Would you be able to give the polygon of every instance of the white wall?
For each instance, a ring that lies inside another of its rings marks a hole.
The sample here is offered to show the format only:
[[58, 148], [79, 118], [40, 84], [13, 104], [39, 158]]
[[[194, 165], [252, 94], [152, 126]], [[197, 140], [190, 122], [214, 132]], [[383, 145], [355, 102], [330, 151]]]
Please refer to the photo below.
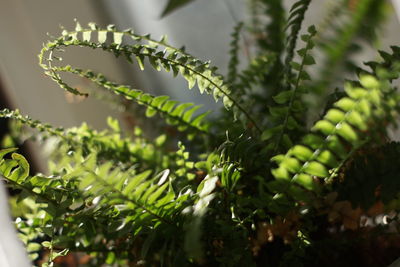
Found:
[[17, 237], [17, 233], [11, 220], [10, 213], [9, 215], [8, 200], [7, 202], [8, 197], [2, 181], [0, 181], [0, 237], [0, 267], [28, 267], [32, 265], [29, 262], [27, 254], [25, 250], [21, 241]]

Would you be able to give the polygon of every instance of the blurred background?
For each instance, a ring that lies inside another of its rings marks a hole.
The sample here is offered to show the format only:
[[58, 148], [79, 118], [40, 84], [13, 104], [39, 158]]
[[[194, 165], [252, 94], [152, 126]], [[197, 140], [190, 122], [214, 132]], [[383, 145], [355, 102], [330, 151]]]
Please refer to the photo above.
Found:
[[[157, 39], [166, 34], [170, 43], [179, 47], [185, 45], [188, 52], [204, 60], [211, 60], [212, 64], [220, 68], [220, 73], [225, 74], [227, 69], [230, 34], [238, 21], [246, 20], [246, 11], [249, 0], [208, 0], [194, 1], [168, 16], [160, 18], [168, 0], [71, 0], [67, 1], [49, 0], [0, 0], [0, 45], [0, 107], [19, 108], [23, 114], [28, 114], [33, 118], [59, 126], [70, 127], [86, 121], [95, 128], [105, 128], [107, 115], [118, 115], [109, 105], [92, 97], [82, 100], [68, 95], [44, 75], [38, 64], [37, 56], [44, 42], [50, 39], [49, 35], [60, 36], [61, 26], [73, 30], [75, 17], [82, 25], [92, 21], [102, 26], [112, 23], [121, 29], [130, 28], [141, 34], [150, 33]], [[184, 80], [180, 78], [174, 78], [168, 73], [152, 71], [150, 67], [143, 73], [134, 65], [130, 65], [107, 54], [94, 52], [87, 49], [71, 49], [65, 57], [69, 64], [82, 68], [89, 68], [103, 73], [118, 82], [131, 84], [134, 88], [142, 89], [156, 95], [169, 95], [174, 99], [204, 104], [206, 108], [218, 109], [210, 96], [201, 95], [195, 90], [189, 91]], [[388, 11], [387, 22], [380, 32], [383, 41], [375, 45], [380, 49], [386, 49], [392, 44], [400, 44], [399, 23], [393, 8]], [[320, 16], [332, 1], [312, 1], [304, 29], [311, 24], [318, 24]], [[378, 58], [375, 50], [366, 50], [358, 55], [360, 61]], [[83, 80], [74, 80], [74, 85], [83, 88], [92, 86]], [[6, 132], [6, 123], [2, 121], [1, 130]], [[295, 1], [285, 1], [287, 8]], [[400, 6], [399, 0], [392, 0], [394, 4]], [[40, 166], [41, 162], [36, 160], [36, 165]]]

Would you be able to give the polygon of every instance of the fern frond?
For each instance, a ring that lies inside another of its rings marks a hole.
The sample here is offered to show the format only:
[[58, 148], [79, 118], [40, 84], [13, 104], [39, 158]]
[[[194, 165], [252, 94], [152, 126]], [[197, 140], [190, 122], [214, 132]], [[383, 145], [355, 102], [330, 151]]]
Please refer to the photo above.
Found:
[[89, 154], [94, 150], [97, 151], [99, 158], [109, 158], [122, 163], [133, 163], [138, 164], [143, 168], [149, 168], [155, 170], [163, 167], [163, 163], [159, 156], [163, 153], [160, 148], [156, 143], [137, 137], [133, 142], [131, 138], [121, 136], [118, 123], [116, 120], [109, 118], [108, 123], [111, 129], [99, 132], [90, 128], [88, 125], [84, 124], [82, 126], [66, 129], [53, 127], [49, 124], [42, 123], [38, 120], [34, 120], [27, 116], [21, 115], [18, 110], [10, 111], [12, 110], [4, 109], [0, 111], [0, 117], [9, 118], [19, 122], [23, 125], [30, 127], [39, 131], [39, 135], [34, 134], [35, 137], [38, 136], [44, 139], [51, 136], [61, 140], [65, 148], [59, 148], [55, 150], [58, 154], [67, 153], [71, 150], [82, 149], [84, 153]]
[[283, 6], [282, 0], [261, 0], [260, 2], [264, 6], [265, 14], [268, 20], [267, 24], [265, 25], [265, 29], [262, 29], [258, 44], [262, 53], [268, 52], [272, 52], [277, 56], [271, 69], [267, 72], [262, 72], [265, 76], [264, 80], [269, 82], [263, 83], [264, 91], [262, 96], [265, 102], [268, 102], [272, 96], [279, 92], [282, 85], [283, 71], [282, 55], [284, 51], [284, 47], [285, 34], [284, 30], [286, 19], [286, 12]]
[[268, 52], [256, 56], [258, 57], [253, 58], [247, 68], [238, 73], [238, 79], [237, 84], [234, 88], [243, 88], [244, 91], [251, 91], [252, 87], [256, 85], [262, 84], [265, 80], [265, 73], [268, 73], [274, 66], [277, 60], [276, 54]]
[[[23, 229], [30, 227], [40, 228], [41, 238], [51, 238], [53, 246], [57, 248], [92, 252], [97, 251], [108, 251], [107, 244], [117, 238], [121, 238], [121, 244], [115, 245], [116, 252], [130, 251], [130, 247], [137, 238], [145, 237], [158, 228], [165, 230], [170, 229], [174, 236], [168, 236], [172, 239], [183, 239], [183, 235], [176, 235], [176, 229], [181, 222], [182, 210], [186, 207], [192, 205], [195, 194], [190, 190], [182, 190], [176, 194], [173, 188], [169, 170], [164, 171], [155, 176], [151, 177], [152, 171], [139, 172], [134, 168], [126, 170], [113, 166], [112, 162], [99, 163], [94, 152], [88, 157], [83, 157], [81, 152], [70, 153], [63, 158], [65, 168], [59, 169], [59, 174], [48, 177], [40, 176], [29, 177], [29, 165], [22, 155], [13, 152], [11, 160], [3, 158], [7, 154], [12, 153], [15, 149], [0, 150], [0, 173], [8, 182], [11, 187], [22, 190], [24, 199], [30, 195], [38, 207], [33, 214], [33, 222], [26, 221], [24, 225], [18, 225]], [[97, 237], [89, 244], [85, 241], [91, 237]], [[58, 234], [64, 231], [68, 232], [67, 236]], [[32, 235], [24, 237], [27, 243]]]
[[94, 197], [103, 196], [103, 201], [98, 204], [111, 202], [115, 205], [122, 205], [121, 208], [130, 210], [125, 222], [141, 225], [140, 227], [145, 226], [139, 224], [138, 220], [143, 222], [148, 220], [161, 222], [169, 224], [174, 224], [171, 217], [183, 209], [181, 206], [184, 201], [186, 201], [189, 195], [181, 195], [178, 199], [175, 194], [168, 179], [169, 170], [165, 170], [164, 172], [150, 179], [151, 171], [147, 171], [133, 175], [128, 172], [123, 172], [117, 169], [112, 169], [112, 165], [108, 163], [97, 167], [92, 166], [97, 160], [88, 157], [78, 169], [82, 167], [82, 173], [78, 174], [80, 179], [79, 188], [88, 196]]
[[[330, 26], [331, 27], [334, 20], [337, 19], [343, 15], [344, 11], [343, 7], [345, 6], [348, 1], [349, 0], [339, 0], [335, 1], [328, 1], [326, 4], [325, 9], [327, 10], [325, 15], [322, 17], [322, 21], [318, 24], [318, 30], [321, 34], [329, 30]], [[322, 36], [318, 35], [317, 39], [321, 37]]]
[[272, 159], [278, 163], [278, 168], [274, 169], [272, 173], [276, 180], [270, 184], [275, 192], [289, 194], [293, 199], [310, 201], [310, 192], [318, 193], [320, 189], [319, 183], [313, 181], [317, 178], [324, 178], [328, 181], [336, 176], [338, 171], [354, 152], [373, 138], [371, 133], [366, 133], [366, 130], [373, 125], [378, 125], [389, 116], [388, 109], [393, 111], [393, 107], [398, 104], [387, 102], [385, 92], [390, 92], [393, 99], [394, 94], [385, 80], [378, 80], [372, 76], [368, 75], [359, 77], [361, 86], [354, 86], [350, 83], [346, 84], [345, 89], [347, 96], [342, 98], [334, 104], [334, 108], [330, 109], [322, 120], [316, 122], [312, 129], [312, 133], [305, 136], [300, 144], [293, 147], [284, 155], [278, 155]]
[[[271, 52], [265, 52], [252, 59], [246, 68], [240, 71], [237, 75], [235, 84], [231, 84], [232, 92], [238, 99], [240, 97], [246, 105], [244, 105], [251, 114], [262, 114], [266, 107], [265, 102], [265, 92], [262, 87], [267, 78], [265, 74], [270, 72], [276, 65], [277, 58], [275, 53]], [[265, 121], [265, 116], [255, 116], [256, 120], [261, 122], [259, 126]], [[253, 127], [254, 125], [251, 121], [246, 127]], [[230, 129], [233, 126], [229, 126]], [[243, 121], [244, 119], [239, 120]]]
[[[262, 84], [266, 83], [268, 78], [266, 74], [272, 72], [275, 67], [278, 60], [276, 52], [265, 52], [261, 53], [251, 60], [247, 67], [238, 73], [236, 79], [236, 83], [231, 86], [233, 94], [238, 98], [240, 97], [246, 105], [244, 105], [250, 114], [262, 114], [266, 108], [266, 102], [265, 89]], [[260, 122], [258, 126], [253, 124], [251, 121], [247, 123], [246, 128], [259, 127], [265, 122], [265, 116], [255, 116], [256, 121]], [[232, 122], [230, 124], [229, 128], [232, 128]], [[243, 118], [239, 121], [242, 121], [246, 118]]]
[[249, 10], [251, 21], [250, 19], [251, 26], [249, 30], [253, 33], [257, 34], [257, 35], [261, 33], [262, 30], [260, 29], [261, 23], [262, 25], [260, 18], [261, 9], [260, 6], [261, 4], [259, 0], [250, 0], [246, 3], [248, 3]]
[[[170, 100], [168, 96], [158, 96], [156, 97], [139, 90], [131, 89], [130, 86], [117, 84], [110, 81], [102, 74], [96, 74], [89, 70], [84, 71], [79, 69], [72, 68], [71, 66], [54, 68], [58, 71], [63, 71], [79, 75], [90, 80], [96, 84], [105, 88], [116, 94], [124, 96], [126, 99], [135, 101], [139, 104], [147, 107], [146, 114], [147, 117], [151, 117], [158, 113], [166, 117], [166, 121], [168, 124], [177, 126], [178, 130], [183, 131], [188, 130], [189, 139], [193, 139], [195, 133], [211, 135], [208, 130], [211, 125], [205, 121], [205, 117], [211, 112], [207, 112], [197, 115], [196, 117], [192, 118], [194, 114], [201, 106], [196, 106], [191, 103], [180, 103], [177, 101]], [[64, 85], [68, 88], [70, 86]]]
[[243, 26], [242, 22], [236, 25], [232, 34], [231, 35], [232, 39], [230, 45], [230, 52], [229, 50], [230, 59], [228, 65], [228, 71], [227, 80], [228, 84], [234, 84], [236, 80], [238, 72], [237, 69], [239, 63], [238, 52], [240, 48], [239, 46], [240, 38], [240, 32]]
[[285, 10], [283, 4], [281, 0], [261, 0], [260, 2], [264, 5], [265, 9], [265, 14], [270, 20], [265, 29], [266, 35], [266, 39], [260, 41], [260, 46], [266, 48], [266, 50], [277, 52], [279, 55], [283, 51], [284, 43], [284, 36], [283, 32], [285, 21]]
[[[273, 138], [275, 142], [271, 142], [275, 155], [280, 148], [283, 140], [286, 145], [286, 149], [292, 146], [293, 141], [298, 137], [299, 131], [302, 132], [302, 127], [305, 123], [305, 113], [306, 109], [304, 104], [302, 103], [301, 94], [307, 93], [308, 91], [301, 83], [311, 78], [305, 69], [309, 65], [315, 64], [315, 60], [310, 54], [311, 49], [314, 47], [313, 37], [316, 33], [315, 27], [311, 26], [308, 30], [308, 34], [302, 35], [301, 38], [305, 43], [305, 47], [297, 51], [297, 52], [300, 57], [300, 63], [294, 61], [290, 62], [292, 67], [297, 73], [295, 77], [289, 77], [287, 90], [281, 92], [277, 95], [273, 96], [273, 100], [279, 105], [270, 107], [271, 120], [277, 124], [277, 125], [264, 131], [262, 135], [262, 140], [269, 140]], [[291, 135], [287, 132], [293, 131]]]
[[15, 110], [3, 109], [1, 110], [0, 111], [0, 118], [7, 118], [15, 120], [21, 122], [21, 123], [39, 131], [39, 132], [43, 132], [49, 134], [49, 135], [58, 137], [67, 141], [67, 138], [64, 133], [64, 129], [62, 127], [56, 128], [53, 127], [49, 124], [45, 124], [37, 120], [32, 119], [28, 116], [24, 116], [20, 114], [19, 110]]
[[339, 38], [330, 43], [329, 49], [329, 57], [328, 61], [330, 66], [340, 60], [349, 46], [352, 40], [361, 26], [363, 20], [367, 14], [368, 11], [371, 4], [372, 0], [362, 0], [357, 2], [355, 9], [351, 15], [351, 21], [345, 25], [341, 29], [341, 34], [338, 34]]
[[244, 171], [252, 169], [256, 169], [265, 162], [260, 162], [264, 155], [260, 152], [263, 148], [263, 144], [250, 136], [245, 134], [241, 134], [240, 136], [231, 140], [226, 141], [219, 147], [219, 151], [221, 156], [221, 163], [233, 164], [235, 166], [240, 166]]
[[[40, 216], [27, 216], [30, 220], [24, 220], [20, 218], [16, 219], [16, 224], [20, 232], [19, 238], [27, 245], [27, 251], [32, 260], [37, 259], [39, 250], [46, 249], [46, 242], [39, 244], [37, 240], [42, 240], [47, 237], [52, 237], [54, 233], [53, 224], [55, 220], [63, 220], [62, 215], [71, 211], [66, 202], [71, 203], [67, 198], [60, 198], [60, 192], [64, 190], [62, 181], [60, 179], [38, 176], [29, 177], [29, 171], [30, 167], [29, 164], [23, 155], [14, 152], [16, 148], [4, 149], [0, 151], [0, 177], [4, 178], [7, 186], [21, 191], [17, 200], [18, 204], [18, 208], [24, 209], [26, 204], [22, 201], [30, 202], [29, 208], [30, 212], [36, 215], [40, 214]], [[67, 249], [61, 252], [54, 253], [52, 259], [66, 253]], [[12, 153], [10, 158], [3, 158], [8, 154]]]
[[369, 73], [373, 75], [378, 75], [382, 70], [382, 69], [386, 70], [389, 75], [388, 77], [385, 77], [391, 81], [398, 78], [398, 74], [396, 70], [400, 61], [400, 47], [395, 46], [391, 46], [391, 53], [390, 53], [383, 51], [379, 51], [379, 54], [383, 60], [383, 61], [379, 63], [370, 61], [365, 63], [364, 64], [371, 68], [372, 72], [373, 73]]
[[[139, 66], [143, 71], [144, 67], [144, 59], [148, 59], [149, 62], [154, 69], [159, 70], [163, 69], [168, 72], [171, 70], [175, 76], [179, 74], [187, 80], [189, 89], [193, 88], [197, 83], [200, 93], [213, 94], [215, 101], [222, 99], [224, 105], [227, 109], [231, 109], [238, 114], [242, 114], [248, 120], [257, 125], [245, 108], [241, 106], [238, 100], [233, 98], [230, 88], [225, 84], [222, 76], [216, 73], [216, 68], [210, 66], [209, 62], [203, 62], [182, 51], [167, 44], [164, 37], [159, 41], [151, 39], [149, 35], [140, 35], [134, 34], [132, 30], [122, 31], [117, 31], [113, 26], [103, 29], [92, 23], [89, 24], [89, 28], [83, 28], [78, 22], [75, 31], [63, 31], [63, 36], [55, 40], [45, 44], [39, 55], [40, 66], [45, 70], [45, 73], [58, 83], [63, 88], [75, 94], [83, 94], [78, 90], [71, 87], [62, 80], [58, 72], [62, 71], [82, 74], [89, 72], [74, 69], [69, 66], [58, 67], [53, 64], [60, 59], [53, 54], [60, 51], [64, 47], [75, 46], [86, 47], [94, 49], [100, 49], [112, 53], [117, 57], [122, 55], [127, 60], [132, 63], [132, 58], [136, 59]], [[123, 44], [124, 37], [135, 42], [132, 46]], [[97, 41], [92, 41], [92, 35], [97, 35]], [[112, 35], [114, 40], [107, 40], [107, 35]]]
[[291, 76], [290, 63], [293, 59], [297, 41], [298, 35], [301, 29], [302, 23], [304, 19], [305, 14], [312, 0], [299, 0], [293, 4], [290, 10], [289, 15], [287, 22], [286, 29], [291, 31], [287, 34], [286, 45], [286, 51], [285, 66], [287, 66], [286, 74], [289, 78]]
[[[327, 36], [319, 36], [319, 37], [316, 43], [324, 50], [326, 57], [324, 60], [324, 65], [320, 67], [321, 71], [321, 78], [315, 85], [314, 91], [318, 93], [323, 93], [326, 88], [336, 77], [338, 69], [349, 57], [351, 53], [358, 50], [353, 48], [360, 46], [356, 42], [356, 38], [360, 36], [360, 32], [364, 23], [367, 19], [368, 15], [374, 7], [375, 3], [379, 2], [383, 5], [383, 1], [369, 0], [356, 1], [351, 10], [347, 9], [347, 13], [343, 13], [343, 9], [342, 6], [334, 7], [332, 11], [335, 19], [325, 23], [327, 28], [322, 30], [328, 33]], [[340, 12], [342, 12], [340, 20], [336, 19]], [[346, 21], [338, 25], [335, 21]], [[347, 1], [340, 1], [345, 5]], [[371, 27], [375, 27], [378, 25], [371, 25]], [[336, 75], [332, 75], [334, 72]]]

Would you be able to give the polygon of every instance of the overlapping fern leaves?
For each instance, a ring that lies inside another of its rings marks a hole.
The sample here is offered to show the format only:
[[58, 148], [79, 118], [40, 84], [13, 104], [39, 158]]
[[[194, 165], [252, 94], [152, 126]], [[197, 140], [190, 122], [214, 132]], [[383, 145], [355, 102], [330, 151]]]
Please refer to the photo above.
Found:
[[[97, 150], [97, 155], [101, 160], [108, 159], [111, 155], [114, 162], [124, 164], [133, 161], [138, 162], [145, 168], [150, 168], [156, 170], [163, 167], [166, 167], [167, 163], [163, 163], [160, 159], [162, 155], [161, 149], [166, 137], [162, 135], [152, 142], [140, 136], [136, 136], [134, 143], [130, 137], [124, 137], [121, 131], [118, 121], [108, 117], [109, 129], [100, 132], [91, 128], [85, 123], [80, 126], [67, 129], [61, 127], [55, 128], [49, 124], [41, 123], [40, 121], [31, 119], [29, 116], [22, 116], [18, 110], [13, 111], [6, 109], [0, 111], [0, 117], [13, 119], [13, 120], [38, 131], [40, 133], [32, 133], [36, 138], [44, 142], [51, 137], [56, 139], [50, 141], [56, 141], [54, 145], [63, 145], [68, 147], [73, 150], [77, 149], [81, 149], [85, 155], [90, 154], [93, 149]], [[65, 154], [67, 151], [63, 151]]]
[[289, 150], [286, 155], [278, 155], [273, 158], [280, 166], [272, 172], [277, 180], [271, 184], [278, 192], [287, 194], [298, 200], [310, 200], [309, 192], [319, 193], [320, 184], [314, 180], [321, 177], [326, 182], [337, 176], [338, 171], [353, 154], [364, 145], [374, 139], [372, 135], [365, 132], [370, 127], [379, 127], [383, 121], [392, 116], [391, 112], [396, 109], [396, 103], [386, 101], [385, 92], [391, 91], [385, 80], [378, 80], [372, 76], [360, 76], [360, 87], [347, 83], [345, 90], [347, 95], [335, 103], [333, 108], [328, 111], [322, 120], [316, 122], [312, 128], [312, 132], [303, 137], [302, 142]]
[[153, 117], [156, 113], [166, 117], [166, 123], [177, 126], [177, 129], [183, 131], [188, 130], [190, 139], [193, 138], [193, 134], [209, 134], [208, 130], [209, 124], [204, 119], [210, 112], [205, 112], [192, 118], [195, 113], [201, 106], [196, 106], [192, 103], [180, 103], [177, 101], [170, 100], [168, 96], [153, 96], [142, 91], [132, 89], [128, 86], [122, 85], [108, 81], [102, 74], [95, 74], [91, 71], [84, 71], [67, 66], [66, 68], [57, 68], [58, 71], [70, 72], [89, 79], [95, 83], [115, 93], [124, 97], [129, 100], [134, 100], [139, 104], [147, 107], [146, 112], [146, 117]]
[[[268, 147], [276, 153], [282, 149], [282, 143], [285, 150], [286, 149], [292, 146], [295, 135], [289, 137], [288, 132], [301, 132], [304, 128], [305, 121], [306, 117], [305, 106], [301, 96], [309, 91], [303, 83], [311, 78], [305, 68], [316, 63], [310, 52], [314, 46], [313, 37], [316, 33], [315, 27], [311, 26], [308, 30], [308, 34], [302, 35], [302, 39], [305, 43], [305, 46], [297, 51], [300, 58], [300, 62], [293, 61], [289, 62], [291, 67], [287, 66], [290, 70], [290, 76], [287, 77], [288, 86], [278, 94], [272, 97], [276, 105], [269, 108], [269, 111], [271, 115], [271, 120], [276, 124], [263, 132], [262, 137], [263, 140], [274, 140]], [[292, 75], [292, 68], [296, 72]]]
[[[89, 79], [98, 84], [118, 94], [121, 94], [138, 102], [150, 106], [149, 114], [154, 114], [153, 110], [158, 111], [164, 111], [163, 115], [168, 116], [172, 108], [168, 105], [167, 111], [156, 105], [152, 105], [149, 96], [141, 98], [142, 94], [138, 89], [136, 95], [129, 87], [119, 85], [109, 81], [102, 75], [96, 75], [90, 71], [85, 71], [68, 66], [56, 66], [56, 61], [59, 61], [59, 57], [53, 55], [64, 47], [75, 46], [87, 47], [95, 49], [100, 49], [112, 53], [117, 57], [122, 56], [127, 60], [133, 64], [133, 58], [135, 58], [140, 68], [144, 69], [144, 61], [146, 58], [153, 68], [159, 70], [163, 69], [168, 72], [172, 71], [174, 76], [179, 74], [187, 80], [189, 89], [193, 88], [197, 83], [200, 93], [213, 94], [215, 101], [222, 99], [224, 106], [228, 109], [232, 109], [235, 114], [239, 117], [243, 117], [247, 120], [252, 122], [258, 130], [256, 123], [240, 102], [232, 96], [230, 88], [225, 83], [222, 77], [216, 73], [216, 68], [210, 66], [208, 62], [203, 62], [197, 59], [180, 49], [177, 49], [167, 44], [164, 37], [159, 41], [154, 40], [148, 35], [137, 35], [131, 30], [121, 32], [110, 26], [106, 29], [102, 29], [92, 23], [89, 24], [89, 28], [83, 28], [78, 22], [75, 31], [63, 31], [63, 36], [46, 44], [39, 55], [40, 65], [45, 69], [45, 73], [58, 83], [61, 87], [75, 94], [83, 95], [78, 89], [73, 88], [63, 81], [59, 73], [64, 72], [73, 73]], [[187, 127], [189, 114], [183, 119], [183, 111], [172, 115], [172, 120], [176, 121], [177, 114]], [[124, 38], [127, 38], [136, 43], [131, 45], [124, 44]], [[195, 124], [190, 126], [198, 129], [197, 120]], [[107, 39], [108, 35], [112, 35], [113, 39], [111, 41]], [[91, 39], [97, 37], [97, 40]], [[204, 128], [199, 130], [204, 131]]]
[[[121, 252], [128, 251], [137, 237], [154, 230], [159, 226], [165, 229], [169, 227], [175, 228], [183, 221], [176, 218], [176, 216], [182, 216], [182, 210], [193, 202], [188, 199], [193, 199], [194, 193], [189, 190], [176, 193], [168, 169], [156, 175], [150, 169], [139, 173], [134, 166], [126, 170], [114, 166], [113, 162], [109, 161], [99, 165], [96, 156], [93, 152], [86, 158], [78, 151], [70, 152], [68, 157], [64, 157], [50, 169], [54, 176], [48, 177], [41, 175], [30, 177], [29, 172], [29, 165], [21, 154], [13, 153], [11, 159], [4, 159], [4, 156], [16, 150], [14, 149], [1, 150], [0, 174], [7, 180], [11, 187], [22, 190], [24, 194], [49, 205], [40, 208], [45, 215], [40, 221], [41, 230], [53, 239], [50, 241], [58, 247], [68, 248], [72, 250], [102, 250], [107, 251], [107, 243], [119, 238], [123, 239], [113, 250]], [[106, 238], [95, 242], [86, 243], [85, 240], [89, 240], [96, 235]], [[63, 236], [56, 233], [60, 230], [68, 232], [68, 236]], [[46, 228], [48, 224], [51, 224], [51, 229]]]

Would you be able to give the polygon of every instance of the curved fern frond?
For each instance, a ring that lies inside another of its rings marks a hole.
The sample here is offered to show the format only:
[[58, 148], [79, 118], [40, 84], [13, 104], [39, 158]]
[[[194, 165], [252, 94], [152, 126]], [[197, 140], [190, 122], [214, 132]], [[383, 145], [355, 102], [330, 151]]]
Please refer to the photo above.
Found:
[[[72, 73], [88, 79], [96, 84], [105, 88], [116, 94], [124, 96], [126, 99], [135, 101], [139, 104], [147, 107], [146, 114], [147, 117], [151, 117], [158, 113], [166, 117], [166, 123], [177, 126], [178, 130], [183, 131], [188, 130], [189, 138], [192, 139], [195, 133], [210, 135], [209, 130], [210, 124], [203, 119], [211, 112], [206, 112], [196, 116], [197, 117], [192, 118], [194, 114], [201, 106], [190, 103], [180, 103], [177, 101], [170, 100], [168, 96], [159, 96], [155, 97], [140, 90], [130, 88], [129, 86], [117, 84], [110, 81], [102, 74], [96, 74], [89, 70], [84, 70], [73, 68], [69, 65], [64, 67], [54, 67], [58, 71], [62, 71]], [[65, 83], [65, 86], [67, 90], [74, 90]]]
[[318, 193], [320, 189], [320, 184], [313, 179], [324, 178], [327, 182], [336, 176], [338, 171], [354, 152], [373, 138], [372, 133], [365, 132], [372, 125], [378, 125], [391, 115], [388, 111], [393, 112], [393, 108], [398, 104], [386, 100], [385, 93], [390, 92], [393, 99], [393, 91], [388, 87], [387, 80], [378, 80], [373, 76], [367, 75], [359, 77], [361, 86], [355, 86], [349, 83], [345, 87], [347, 96], [342, 98], [334, 104], [334, 108], [330, 109], [321, 121], [317, 121], [311, 130], [313, 132], [305, 136], [300, 144], [293, 147], [284, 155], [278, 155], [272, 159], [278, 163], [278, 168], [271, 171], [276, 180], [269, 184], [274, 192], [289, 194], [293, 199], [309, 201], [311, 196], [309, 192]]
[[[44, 45], [39, 56], [40, 65], [45, 71], [45, 73], [58, 83], [63, 88], [75, 94], [86, 95], [73, 88], [63, 81], [59, 74], [60, 71], [71, 72], [76, 74], [89, 72], [71, 68], [70, 66], [58, 67], [53, 64], [57, 61], [61, 61], [59, 57], [55, 56], [55, 52], [60, 52], [63, 47], [75, 46], [86, 47], [94, 49], [101, 49], [111, 53], [117, 57], [122, 55], [127, 60], [132, 63], [132, 58], [136, 59], [139, 66], [143, 71], [144, 67], [144, 61], [146, 58], [154, 69], [159, 70], [163, 69], [168, 72], [171, 70], [175, 76], [179, 74], [187, 80], [189, 89], [193, 88], [197, 83], [200, 93], [212, 94], [217, 102], [221, 98], [226, 109], [231, 109], [238, 114], [243, 114], [246, 119], [257, 125], [245, 108], [241, 106], [238, 100], [233, 98], [230, 88], [226, 85], [222, 76], [216, 73], [216, 68], [210, 66], [209, 62], [203, 62], [186, 53], [181, 49], [175, 48], [167, 44], [164, 37], [159, 41], [151, 39], [150, 35], [137, 35], [131, 30], [123, 31], [117, 31], [114, 26], [110, 25], [107, 29], [103, 29], [92, 23], [89, 24], [89, 28], [83, 28], [78, 22], [75, 31], [68, 31], [64, 30], [61, 37]], [[124, 37], [136, 43], [132, 45], [125, 45], [123, 41]], [[92, 41], [92, 35], [97, 35], [97, 41]], [[107, 40], [108, 35], [113, 35], [113, 40]]]
[[[0, 150], [0, 174], [5, 178], [14, 182], [23, 181], [28, 177], [29, 173], [29, 165], [25, 158], [21, 155], [17, 153], [12, 153], [16, 151], [16, 147], [7, 149]], [[12, 152], [11, 158], [10, 160], [3, 157]]]
[[[9, 148], [0, 150], [0, 174], [10, 185], [12, 187], [23, 191], [30, 196], [32, 196], [40, 201], [44, 201], [48, 204], [48, 208], [54, 209], [61, 204], [57, 200], [57, 194], [54, 192], [50, 194], [44, 190], [34, 190], [35, 186], [39, 188], [44, 185], [44, 181], [38, 176], [30, 177], [29, 174], [30, 170], [30, 166], [28, 162], [23, 155], [15, 152], [19, 149], [15, 148]], [[47, 179], [46, 183], [50, 184], [55, 187], [61, 185], [57, 179], [51, 180], [52, 179]], [[11, 158], [6, 158], [4, 157], [11, 153]]]

